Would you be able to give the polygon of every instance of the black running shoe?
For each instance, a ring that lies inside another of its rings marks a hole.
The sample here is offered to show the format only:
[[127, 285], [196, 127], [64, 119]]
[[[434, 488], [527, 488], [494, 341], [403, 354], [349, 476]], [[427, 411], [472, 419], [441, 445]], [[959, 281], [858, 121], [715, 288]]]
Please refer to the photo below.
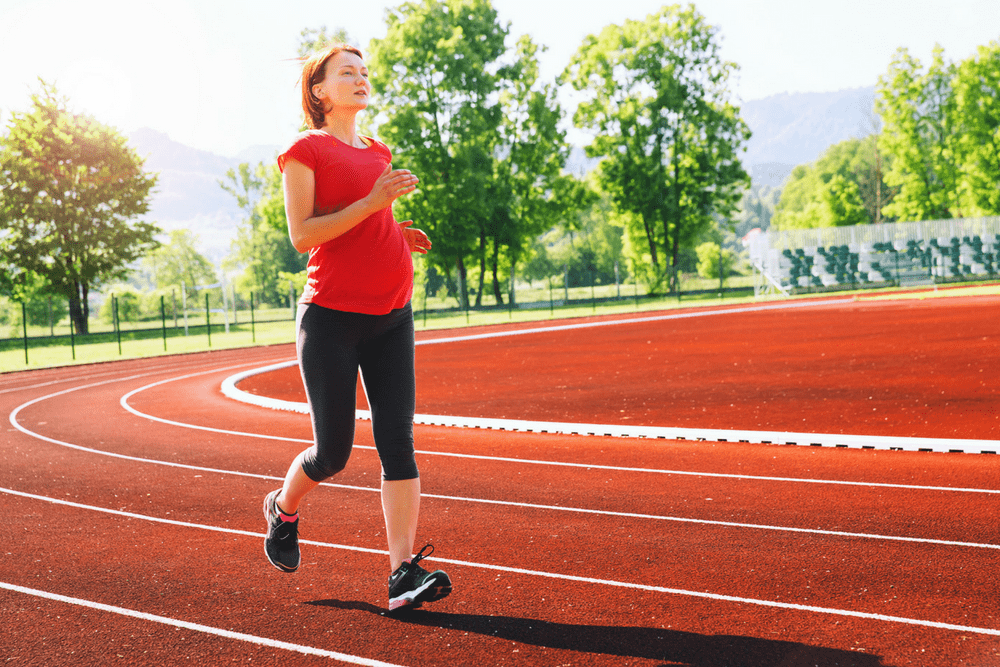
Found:
[[276, 503], [276, 499], [281, 489], [269, 493], [265, 498], [263, 506], [264, 516], [268, 523], [268, 529], [265, 541], [265, 553], [270, 563], [283, 572], [295, 572], [300, 565], [300, 553], [298, 545], [298, 517], [293, 521], [287, 521], [282, 519]]
[[[408, 562], [404, 562], [388, 579], [389, 603], [389, 612], [405, 608], [418, 608], [425, 602], [432, 602], [448, 596], [452, 590], [451, 580], [446, 573], [440, 570], [429, 572], [419, 566], [418, 562], [432, 554], [434, 550], [433, 545], [428, 544]], [[429, 548], [430, 552], [423, 554]]]

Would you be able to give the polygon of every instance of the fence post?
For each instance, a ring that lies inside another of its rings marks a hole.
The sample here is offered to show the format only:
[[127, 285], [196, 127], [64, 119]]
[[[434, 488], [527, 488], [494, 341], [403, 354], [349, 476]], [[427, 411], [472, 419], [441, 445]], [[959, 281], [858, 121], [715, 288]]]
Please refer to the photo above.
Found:
[[184, 335], [188, 336], [189, 332], [188, 327], [187, 304], [186, 299], [186, 286], [183, 280], [182, 282], [182, 305], [183, 309], [184, 329]]
[[72, 312], [71, 310], [70, 319], [70, 329], [72, 360], [76, 361], [75, 348], [75, 323], [72, 316]]
[[117, 296], [113, 295], [112, 294], [113, 318], [119, 353], [120, 357], [122, 355], [121, 334], [119, 316], [118, 301]]
[[596, 271], [592, 269], [591, 275], [592, 299], [592, 309], [596, 314], [596, 294], [595, 290], [596, 276]]
[[250, 293], [250, 308], [251, 322], [252, 338], [252, 342], [255, 343], [256, 342], [255, 333], [255, 323], [254, 300], [254, 295], [252, 291]]
[[550, 317], [554, 315], [554, 303], [552, 283], [551, 276], [549, 276], [548, 279], [549, 288], [550, 296]]
[[161, 310], [161, 319], [164, 351], [167, 352], [167, 336], [165, 320], [165, 297], [161, 294], [160, 302]]
[[26, 303], [22, 300], [22, 321], [24, 341], [25, 364], [29, 366], [28, 345], [27, 326], [26, 307]]
[[723, 297], [723, 264], [722, 245], [720, 240], [719, 249], [719, 261], [718, 265], [719, 271], [719, 278], [720, 282], [719, 287], [719, 298], [722, 299]]
[[209, 295], [206, 289], [205, 300], [206, 324], [208, 343], [208, 347], [211, 348], [211, 333], [210, 320], [209, 299]]

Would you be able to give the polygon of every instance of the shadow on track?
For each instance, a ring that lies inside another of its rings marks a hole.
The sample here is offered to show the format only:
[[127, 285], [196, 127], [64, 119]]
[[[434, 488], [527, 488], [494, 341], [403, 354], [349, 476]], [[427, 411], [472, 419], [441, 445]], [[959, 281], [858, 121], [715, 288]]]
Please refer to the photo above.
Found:
[[385, 609], [364, 602], [331, 600], [312, 601], [307, 604], [368, 613], [396, 620], [401, 623], [474, 633], [542, 647], [613, 656], [649, 659], [699, 667], [884, 667], [881, 659], [876, 656], [791, 642], [737, 636], [709, 635], [654, 628], [575, 625], [511, 617], [446, 613], [416, 610], [390, 616]]

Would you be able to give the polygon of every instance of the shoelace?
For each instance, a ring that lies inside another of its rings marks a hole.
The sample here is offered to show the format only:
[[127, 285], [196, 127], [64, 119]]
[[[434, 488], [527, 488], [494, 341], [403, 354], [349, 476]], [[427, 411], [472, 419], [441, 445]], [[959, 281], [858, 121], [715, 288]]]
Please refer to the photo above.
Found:
[[[434, 552], [434, 548], [432, 544], [428, 543], [414, 556], [410, 559], [409, 563], [404, 562], [397, 570], [390, 575], [389, 580], [390, 586], [392, 585], [407, 573], [413, 571], [413, 566], [417, 566], [420, 561], [429, 556]], [[430, 551], [425, 555], [424, 553], [429, 547]], [[406, 567], [408, 565], [411, 567]]]
[[[411, 565], [415, 565], [422, 560], [432, 555], [434, 551], [434, 546], [428, 542], [410, 561]], [[430, 550], [425, 556], [424, 553], [429, 547]]]

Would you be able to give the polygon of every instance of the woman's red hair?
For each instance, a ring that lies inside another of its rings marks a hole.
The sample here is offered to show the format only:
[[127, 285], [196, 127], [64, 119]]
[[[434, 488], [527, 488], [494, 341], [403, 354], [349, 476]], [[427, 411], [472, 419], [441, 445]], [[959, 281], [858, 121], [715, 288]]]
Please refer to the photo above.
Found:
[[326, 109], [324, 103], [314, 95], [312, 90], [313, 86], [323, 81], [326, 76], [326, 68], [328, 61], [339, 53], [347, 51], [354, 54], [363, 59], [363, 55], [360, 50], [355, 47], [342, 43], [335, 43], [308, 57], [303, 64], [301, 80], [302, 84], [302, 106], [308, 126], [312, 129], [320, 129], [325, 123]]

